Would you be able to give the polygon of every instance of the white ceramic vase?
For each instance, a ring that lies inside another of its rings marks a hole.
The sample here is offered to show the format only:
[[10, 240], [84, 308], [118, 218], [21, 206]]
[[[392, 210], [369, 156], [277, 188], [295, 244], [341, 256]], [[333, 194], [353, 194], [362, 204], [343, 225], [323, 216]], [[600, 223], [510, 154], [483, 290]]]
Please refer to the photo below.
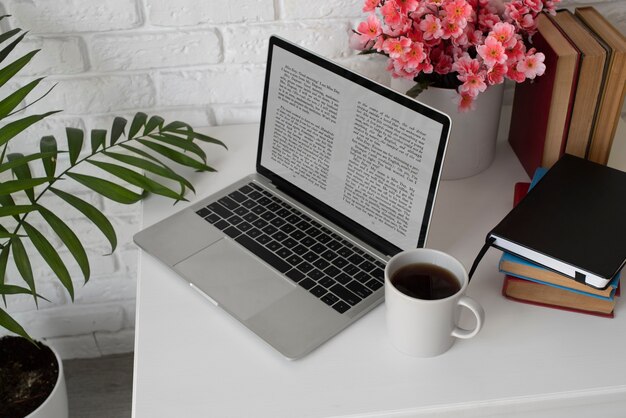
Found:
[[[452, 121], [452, 127], [443, 167], [442, 180], [451, 180], [465, 178], [478, 174], [490, 166], [495, 156], [496, 142], [504, 89], [504, 84], [487, 87], [487, 91], [480, 93], [475, 102], [475, 109], [464, 113], [459, 112], [455, 101], [457, 94], [455, 90], [432, 87], [428, 88], [418, 96], [417, 100], [449, 115]], [[391, 79], [391, 89], [404, 93], [415, 84], [412, 80], [402, 79]]]
[[54, 388], [48, 398], [34, 411], [29, 414], [26, 418], [68, 418], [69, 414], [68, 409], [68, 405], [67, 392], [62, 360], [55, 349], [48, 345], [48, 346], [55, 355], [58, 365], [58, 374], [57, 381]]

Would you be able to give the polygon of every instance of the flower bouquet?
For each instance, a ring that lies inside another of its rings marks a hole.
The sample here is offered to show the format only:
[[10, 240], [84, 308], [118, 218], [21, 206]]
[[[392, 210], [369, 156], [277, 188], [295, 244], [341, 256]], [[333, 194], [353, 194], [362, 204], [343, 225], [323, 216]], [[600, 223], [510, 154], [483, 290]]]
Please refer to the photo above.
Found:
[[498, 0], [365, 0], [363, 11], [370, 14], [352, 33], [350, 41], [351, 47], [366, 53], [379, 53], [388, 56], [388, 69], [395, 78], [401, 77], [414, 80], [417, 84], [406, 93], [414, 98], [428, 86], [456, 89], [457, 93], [457, 102], [460, 112], [472, 109], [475, 98], [489, 86], [503, 83], [506, 77], [519, 83], [543, 74], [545, 70], [544, 55], [531, 46], [531, 37], [536, 31], [536, 17], [544, 11], [554, 14], [555, 6], [560, 0], [513, 0], [505, 2]]

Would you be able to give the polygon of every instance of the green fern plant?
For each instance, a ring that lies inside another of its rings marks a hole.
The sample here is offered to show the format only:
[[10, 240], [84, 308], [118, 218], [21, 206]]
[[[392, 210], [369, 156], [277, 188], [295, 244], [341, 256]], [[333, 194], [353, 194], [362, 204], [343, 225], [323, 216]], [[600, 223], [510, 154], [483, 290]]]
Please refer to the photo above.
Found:
[[[53, 195], [78, 211], [94, 225], [107, 239], [113, 252], [117, 245], [116, 233], [111, 223], [103, 213], [91, 204], [62, 189], [61, 180], [70, 179], [107, 198], [123, 204], [134, 204], [151, 193], [178, 201], [185, 200], [187, 190], [195, 192], [192, 183], [169, 167], [173, 163], [201, 171], [215, 171], [206, 162], [206, 153], [196, 142], [204, 142], [224, 146], [220, 141], [195, 131], [188, 124], [181, 122], [166, 123], [161, 117], [137, 113], [130, 123], [122, 117], [115, 118], [109, 131], [98, 129], [90, 131], [88, 140], [83, 130], [67, 127], [65, 141], [61, 144], [52, 136], [44, 136], [40, 141], [40, 149], [31, 154], [8, 153], [9, 145], [23, 130], [58, 112], [54, 111], [18, 118], [14, 116], [46, 96], [52, 88], [27, 106], [17, 109], [44, 78], [39, 78], [0, 99], [0, 176], [11, 178], [0, 183], [0, 291], [5, 309], [0, 308], [0, 327], [30, 339], [25, 329], [6, 312], [8, 296], [20, 294], [32, 295], [35, 305], [42, 296], [38, 294], [31, 262], [32, 253], [37, 252], [50, 268], [73, 300], [74, 296], [73, 282], [66, 264], [50, 241], [31, 221], [31, 215], [38, 214], [60, 240], [79, 266], [86, 284], [91, 274], [89, 261], [83, 245], [70, 226], [42, 203], [42, 197]], [[39, 50], [34, 50], [0, 68], [0, 89], [31, 61]], [[26, 33], [18, 28], [0, 34], [0, 65], [23, 39]], [[77, 169], [88, 164], [134, 187], [124, 186], [97, 176], [80, 173]], [[5, 277], [9, 261], [15, 262], [16, 269], [24, 283], [20, 286], [6, 283]], [[30, 164], [40, 164], [45, 175], [33, 176]], [[62, 169], [57, 166], [62, 153], [68, 167]], [[27, 240], [32, 244], [30, 254], [24, 244]]]

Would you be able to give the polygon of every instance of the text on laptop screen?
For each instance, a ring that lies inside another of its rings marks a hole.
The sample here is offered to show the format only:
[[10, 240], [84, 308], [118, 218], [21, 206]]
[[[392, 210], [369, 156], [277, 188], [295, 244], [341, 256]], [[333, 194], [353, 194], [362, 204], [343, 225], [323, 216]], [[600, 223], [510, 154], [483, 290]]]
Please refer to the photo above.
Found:
[[432, 188], [433, 173], [440, 150], [443, 125], [432, 119], [334, 72], [312, 63], [278, 46], [274, 46], [272, 54], [260, 164], [264, 167], [401, 249], [416, 248], [423, 222], [428, 222], [427, 204]]

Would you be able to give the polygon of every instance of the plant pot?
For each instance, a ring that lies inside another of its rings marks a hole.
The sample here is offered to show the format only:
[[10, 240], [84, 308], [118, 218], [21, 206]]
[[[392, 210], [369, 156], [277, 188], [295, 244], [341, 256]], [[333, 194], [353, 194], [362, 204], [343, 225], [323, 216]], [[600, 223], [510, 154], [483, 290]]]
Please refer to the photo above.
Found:
[[[61, 359], [57, 352], [51, 347], [45, 346], [51, 351], [44, 354], [43, 349], [41, 349], [45, 359], [40, 362], [50, 364], [50, 368], [54, 369], [59, 368], [55, 375], [53, 372], [48, 373], [53, 376], [45, 381], [54, 381], [54, 385], [48, 395], [42, 403], [33, 410], [29, 407], [30, 412], [26, 416], [26, 418], [68, 418], [68, 405], [66, 385], [63, 369], [63, 364]], [[27, 345], [21, 345], [19, 350], [22, 354], [26, 350], [23, 348], [38, 350], [32, 343], [20, 337], [3, 337], [21, 340], [19, 344], [25, 343]], [[11, 352], [4, 351], [3, 354], [7, 358], [13, 358], [17, 359], [18, 355], [12, 355]], [[31, 360], [34, 363], [40, 364], [39, 358]], [[31, 371], [29, 377], [39, 374]], [[8, 372], [6, 376], [2, 376], [9, 380]], [[44, 392], [44, 396], [50, 390], [48, 387], [48, 391]], [[52, 364], [55, 359], [57, 365]], [[52, 360], [52, 354], [54, 359]]]
[[[455, 90], [430, 87], [418, 96], [417, 100], [449, 115], [452, 121], [452, 126], [442, 173], [442, 180], [451, 180], [465, 178], [478, 174], [490, 166], [494, 159], [500, 114], [504, 89], [504, 83], [490, 87], [478, 96], [475, 102], [475, 110], [462, 113], [458, 111], [456, 102], [457, 94]], [[391, 86], [394, 90], [404, 93], [415, 84], [412, 80], [400, 79], [392, 79]]]

